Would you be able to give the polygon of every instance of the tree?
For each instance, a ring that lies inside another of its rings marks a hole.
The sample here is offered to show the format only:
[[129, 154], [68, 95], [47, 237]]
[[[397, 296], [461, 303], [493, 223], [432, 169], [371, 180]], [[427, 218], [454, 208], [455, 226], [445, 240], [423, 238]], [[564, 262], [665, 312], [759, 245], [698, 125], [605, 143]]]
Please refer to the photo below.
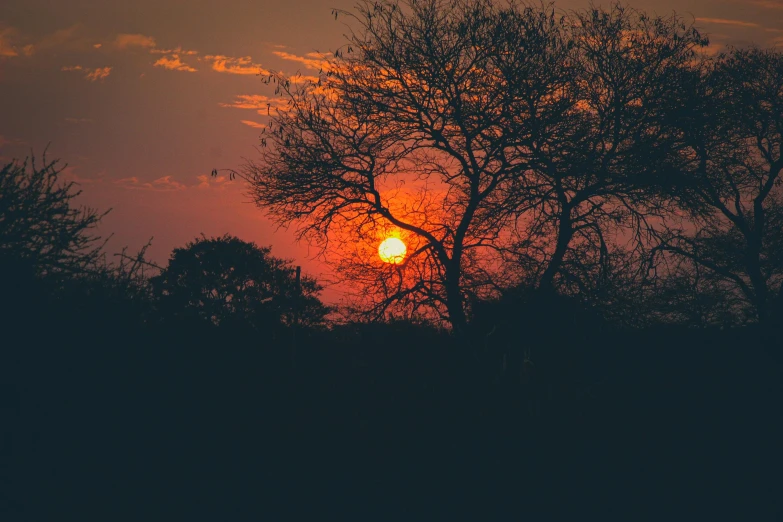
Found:
[[[393, 305], [403, 305], [411, 315], [423, 307], [435, 311], [461, 332], [468, 326], [467, 301], [486, 297], [531, 275], [543, 287], [550, 287], [566, 261], [578, 259], [567, 255], [578, 236], [606, 251], [604, 221], [612, 224], [629, 219], [629, 208], [649, 199], [650, 191], [637, 189], [654, 185], [653, 172], [662, 165], [670, 136], [664, 132], [664, 111], [679, 70], [687, 66], [704, 39], [677, 19], [650, 18], [615, 5], [608, 13], [599, 9], [558, 17], [551, 6], [525, 7], [513, 3], [499, 6], [488, 0], [362, 2], [353, 18], [357, 28], [316, 83], [274, 77], [289, 102], [274, 117], [260, 160], [246, 169], [257, 202], [280, 224], [298, 223], [300, 236], [323, 246], [338, 245], [326, 258], [339, 257], [339, 272], [361, 285], [361, 295], [376, 298], [369, 310], [380, 315]], [[409, 255], [401, 266], [382, 265], [374, 254], [374, 247], [387, 234], [399, 234], [409, 245]], [[520, 276], [518, 267], [524, 258], [530, 262]], [[650, 164], [640, 160], [640, 154], [652, 155]]]
[[315, 326], [321, 324], [329, 310], [317, 298], [322, 288], [312, 277], [302, 277], [299, 286], [291, 262], [274, 257], [269, 247], [264, 248], [231, 236], [226, 235], [218, 238], [199, 238], [182, 248], [175, 249], [167, 266], [150, 281], [164, 321], [191, 319], [218, 326], [235, 325], [250, 326], [261, 330], [296, 324]]
[[[621, 250], [627, 242], [633, 250], [645, 247], [650, 219], [666, 214], [666, 195], [679, 190], [680, 183], [671, 176], [672, 164], [679, 159], [674, 153], [684, 146], [677, 124], [677, 116], [686, 102], [678, 87], [693, 75], [698, 50], [708, 42], [696, 29], [677, 16], [655, 17], [614, 2], [609, 9], [595, 8], [571, 13], [565, 20], [570, 29], [568, 37], [573, 50], [568, 56], [571, 72], [568, 85], [560, 95], [564, 112], [549, 123], [551, 128], [537, 132], [531, 150], [530, 183], [521, 195], [520, 240], [512, 251], [542, 290], [551, 292], [557, 287], [587, 294], [599, 279], [606, 276], [613, 250]], [[517, 97], [523, 105], [527, 98], [520, 92]]]
[[[38, 166], [33, 158], [20, 162], [15, 161], [5, 164], [0, 171], [0, 260], [6, 267], [13, 266], [20, 270], [26, 270], [35, 277], [81, 273], [87, 270], [99, 255], [102, 245], [94, 230], [103, 216], [93, 209], [73, 206], [73, 202], [81, 193], [72, 182], [62, 182], [60, 176], [63, 170], [57, 161], [47, 161], [44, 156], [43, 165]], [[13, 277], [15, 271], [5, 267], [2, 274]]]
[[696, 202], [684, 208], [688, 212], [670, 218], [659, 234], [660, 244], [656, 250], [672, 252], [708, 270], [740, 292], [751, 306], [758, 321], [768, 322], [783, 304], [783, 196], [781, 174], [783, 170], [783, 54], [778, 50], [733, 49], [706, 65], [700, 81], [691, 87], [691, 112], [682, 121], [682, 129], [688, 144], [681, 152], [687, 161], [685, 174], [694, 182], [691, 193]]
[[[341, 273], [361, 277], [363, 294], [378, 299], [374, 311], [381, 313], [390, 305], [404, 301], [414, 310], [423, 304], [446, 319], [459, 331], [467, 328], [465, 298], [482, 292], [491, 247], [516, 210], [508, 205], [529, 162], [526, 153], [537, 122], [518, 111], [517, 92], [524, 88], [536, 113], [547, 119], [563, 110], [556, 94], [567, 81], [560, 65], [568, 51], [561, 26], [548, 11], [511, 5], [499, 7], [488, 1], [445, 2], [433, 0], [420, 2], [365, 2], [354, 17], [360, 30], [351, 35], [346, 52], [339, 51], [317, 84], [295, 84], [280, 80], [290, 105], [274, 117], [274, 128], [260, 163], [249, 166], [257, 201], [280, 222], [300, 221], [300, 234], [325, 246], [336, 242], [341, 249]], [[374, 261], [373, 246], [389, 231], [399, 233], [410, 246], [404, 266], [390, 267]]]

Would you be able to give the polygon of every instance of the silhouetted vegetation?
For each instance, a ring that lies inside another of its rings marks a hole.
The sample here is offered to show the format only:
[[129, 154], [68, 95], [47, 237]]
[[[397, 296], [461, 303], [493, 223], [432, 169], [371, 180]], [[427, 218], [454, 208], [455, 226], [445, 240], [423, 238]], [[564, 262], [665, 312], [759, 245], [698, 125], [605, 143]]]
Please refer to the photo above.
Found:
[[[301, 235], [334, 254], [343, 280], [357, 283], [356, 298], [333, 308], [321, 302], [322, 283], [266, 248], [230, 235], [198, 238], [175, 250], [164, 267], [146, 258], [147, 246], [135, 254], [107, 252], [94, 232], [102, 214], [75, 206], [76, 187], [63, 182], [57, 163], [12, 162], [0, 170], [0, 373], [1, 520], [432, 520], [688, 519], [773, 520], [778, 508], [773, 478], [779, 477], [780, 403], [783, 123], [783, 54], [778, 50], [732, 50], [711, 59], [698, 53], [707, 40], [679, 17], [654, 17], [620, 5], [562, 14], [547, 6], [496, 5], [485, 0], [360, 3], [349, 45], [330, 60], [318, 84], [276, 78], [291, 104], [276, 116], [262, 159], [243, 173], [259, 203], [278, 221], [301, 224]], [[408, 243], [408, 258], [401, 266], [377, 261], [377, 238], [397, 228]], [[381, 183], [432, 181], [396, 207]]]
[[150, 281], [156, 304], [155, 320], [167, 323], [200, 322], [217, 326], [249, 327], [272, 339], [280, 327], [296, 325], [311, 327], [323, 325], [325, 316], [330, 312], [316, 297], [322, 289], [315, 279], [306, 276], [297, 280], [296, 271], [290, 262], [276, 258], [270, 254], [271, 248], [260, 248], [253, 244], [228, 235], [218, 238], [202, 238], [190, 243], [184, 248], [175, 249], [167, 266]]

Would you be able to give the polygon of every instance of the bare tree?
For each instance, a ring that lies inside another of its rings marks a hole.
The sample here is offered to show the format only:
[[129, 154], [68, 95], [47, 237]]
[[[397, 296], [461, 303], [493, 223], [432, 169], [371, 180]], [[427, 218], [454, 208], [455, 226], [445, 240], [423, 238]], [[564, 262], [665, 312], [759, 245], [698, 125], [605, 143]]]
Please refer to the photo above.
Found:
[[684, 102], [678, 89], [681, 82], [692, 74], [698, 50], [708, 43], [697, 30], [678, 16], [654, 17], [616, 3], [607, 9], [595, 8], [571, 13], [567, 19], [574, 51], [569, 57], [573, 62], [574, 78], [563, 93], [568, 109], [555, 122], [552, 131], [537, 134], [531, 167], [536, 182], [523, 197], [534, 205], [521, 215], [521, 232], [516, 254], [528, 273], [536, 273], [531, 282], [547, 292], [556, 286], [584, 294], [608, 271], [612, 251], [628, 247], [635, 250], [648, 244], [649, 221], [664, 214], [667, 199], [663, 196], [676, 187], [669, 175], [675, 151], [683, 146], [674, 118]]
[[[500, 7], [487, 0], [364, 2], [352, 18], [358, 29], [349, 35], [349, 44], [325, 65], [326, 73], [316, 84], [277, 79], [290, 104], [276, 115], [260, 161], [248, 167], [256, 201], [282, 224], [298, 221], [300, 235], [327, 247], [336, 242], [341, 263], [339, 273], [362, 283], [362, 295], [379, 296], [370, 310], [380, 315], [393, 305], [405, 304], [408, 313], [434, 309], [459, 330], [467, 325], [466, 300], [485, 297], [526, 280], [549, 291], [558, 283], [582, 288], [585, 277], [606, 262], [612, 241], [626, 225], [639, 239], [647, 217], [668, 199], [657, 197], [667, 188], [663, 173], [669, 171], [678, 136], [669, 120], [680, 102], [676, 81], [692, 67], [698, 48], [707, 41], [678, 17], [654, 18], [622, 6], [558, 15], [552, 6], [524, 7], [513, 3]], [[373, 256], [373, 246], [386, 234], [398, 233], [413, 246], [403, 266], [384, 266]]]
[[[442, 1], [428, 0], [399, 3], [389, 1], [360, 3], [357, 14], [350, 14], [357, 30], [349, 35], [349, 43], [324, 67], [328, 69], [316, 85], [279, 80], [290, 104], [276, 115], [261, 161], [248, 167], [256, 201], [281, 223], [298, 222], [300, 235], [327, 247], [331, 241], [342, 245], [343, 274], [347, 262], [362, 274], [368, 296], [381, 296], [374, 309], [378, 313], [401, 297], [416, 305], [423, 303], [449, 320], [458, 331], [466, 328], [465, 298], [491, 288], [484, 275], [492, 270], [492, 250], [510, 237], [508, 230], [521, 195], [530, 191], [527, 173], [540, 132], [554, 132], [573, 101], [560, 94], [571, 85], [570, 46], [564, 27], [551, 8], [521, 7], [515, 3], [500, 7], [487, 0]], [[390, 268], [375, 261], [370, 246], [391, 229], [411, 244], [404, 265]], [[390, 270], [398, 270], [396, 282], [388, 278]]]
[[692, 192], [698, 204], [686, 215], [670, 218], [660, 234], [659, 250], [676, 253], [707, 269], [739, 290], [755, 311], [757, 321], [768, 321], [783, 299], [783, 196], [781, 176], [783, 169], [783, 54], [778, 50], [753, 49], [736, 49], [720, 56], [706, 67], [701, 82], [694, 87], [690, 116], [683, 120], [683, 130], [688, 140], [688, 147], [681, 152], [687, 160], [693, 182]]

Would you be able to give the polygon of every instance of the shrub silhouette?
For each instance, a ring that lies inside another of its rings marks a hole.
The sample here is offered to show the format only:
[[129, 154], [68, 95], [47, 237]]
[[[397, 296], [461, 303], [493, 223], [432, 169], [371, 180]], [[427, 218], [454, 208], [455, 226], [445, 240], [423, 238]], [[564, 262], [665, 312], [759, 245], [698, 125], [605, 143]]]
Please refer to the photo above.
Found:
[[249, 327], [257, 330], [276, 329], [296, 324], [315, 326], [322, 324], [328, 310], [317, 297], [322, 287], [312, 277], [302, 277], [298, 287], [292, 262], [272, 256], [270, 247], [260, 247], [232, 236], [227, 235], [216, 238], [199, 238], [174, 251], [167, 267], [150, 280], [157, 302], [160, 322], [168, 323], [182, 321], [221, 326]]

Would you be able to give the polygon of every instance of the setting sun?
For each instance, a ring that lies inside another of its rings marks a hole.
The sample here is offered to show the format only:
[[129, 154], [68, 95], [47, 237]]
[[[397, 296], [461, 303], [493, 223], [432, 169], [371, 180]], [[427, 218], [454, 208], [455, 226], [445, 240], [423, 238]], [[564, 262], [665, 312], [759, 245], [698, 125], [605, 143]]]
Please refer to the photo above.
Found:
[[387, 263], [394, 264], [400, 264], [403, 260], [407, 251], [406, 246], [402, 240], [396, 237], [389, 237], [380, 244], [378, 251], [381, 260]]

